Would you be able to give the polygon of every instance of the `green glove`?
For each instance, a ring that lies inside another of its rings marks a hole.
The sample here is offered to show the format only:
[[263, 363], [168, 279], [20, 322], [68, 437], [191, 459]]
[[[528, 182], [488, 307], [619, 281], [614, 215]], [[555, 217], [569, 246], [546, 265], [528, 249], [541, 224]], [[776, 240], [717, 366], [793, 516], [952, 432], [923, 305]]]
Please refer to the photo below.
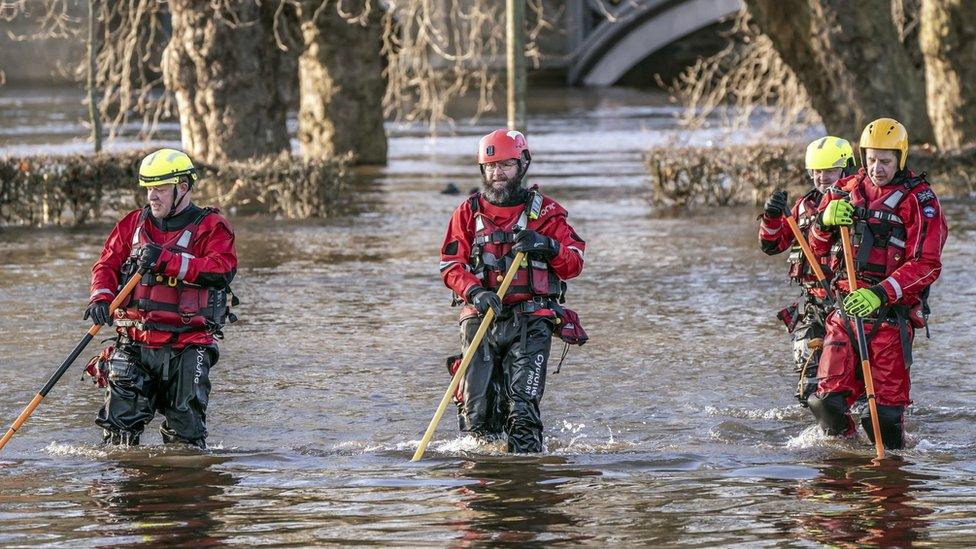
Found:
[[871, 286], [873, 287], [859, 289], [847, 296], [843, 303], [844, 308], [847, 313], [859, 317], [866, 317], [873, 313], [887, 301], [887, 296], [883, 289], [879, 286]]
[[829, 202], [822, 215], [822, 221], [823, 225], [828, 226], [851, 225], [853, 221], [854, 206], [845, 200], [837, 199]]

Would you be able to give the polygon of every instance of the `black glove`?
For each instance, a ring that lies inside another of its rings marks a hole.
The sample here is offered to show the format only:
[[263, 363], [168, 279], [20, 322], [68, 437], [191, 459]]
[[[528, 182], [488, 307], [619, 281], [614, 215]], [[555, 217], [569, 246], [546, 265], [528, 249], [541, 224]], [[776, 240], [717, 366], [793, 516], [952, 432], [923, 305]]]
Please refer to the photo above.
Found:
[[788, 211], [787, 198], [788, 196], [786, 191], [775, 191], [767, 200], [764, 205], [764, 215], [771, 218], [778, 218], [786, 215]]
[[467, 298], [469, 303], [475, 306], [479, 313], [483, 315], [491, 308], [498, 316], [502, 311], [502, 302], [498, 295], [494, 292], [480, 286], [475, 286], [468, 294]]
[[94, 325], [108, 325], [112, 324], [113, 320], [109, 310], [109, 301], [97, 301], [90, 304], [86, 310], [84, 315], [84, 319], [88, 319], [91, 318]]
[[523, 230], [517, 233], [512, 251], [516, 253], [523, 252], [546, 261], [550, 260], [558, 255], [559, 251], [559, 243], [552, 238], [542, 235], [535, 231], [531, 230]]
[[142, 247], [137, 258], [137, 263], [140, 269], [151, 272], [155, 272], [159, 270], [160, 264], [159, 260], [162, 254], [163, 250], [158, 244], [150, 243]]

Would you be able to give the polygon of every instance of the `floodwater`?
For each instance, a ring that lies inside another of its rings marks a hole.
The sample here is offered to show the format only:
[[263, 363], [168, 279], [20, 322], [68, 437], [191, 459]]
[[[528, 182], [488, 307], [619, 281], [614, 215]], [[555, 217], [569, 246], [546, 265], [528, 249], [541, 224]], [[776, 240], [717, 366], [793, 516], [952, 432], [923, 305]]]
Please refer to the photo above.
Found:
[[[662, 98], [633, 91], [550, 93], [534, 104], [529, 139], [534, 157], [531, 179], [568, 208], [571, 221], [588, 243], [586, 269], [572, 285], [568, 304], [580, 312], [592, 340], [584, 348], [572, 349], [558, 376], [551, 373], [543, 402], [547, 449], [542, 455], [512, 456], [459, 439], [449, 410], [424, 460], [411, 465], [410, 458], [449, 380], [443, 358], [457, 351], [456, 313], [437, 273], [438, 251], [448, 217], [462, 198], [438, 193], [449, 181], [466, 190], [479, 182], [473, 155], [477, 137], [499, 121], [490, 119], [433, 142], [414, 130], [391, 128], [391, 161], [362, 191], [363, 214], [311, 222], [235, 219], [241, 267], [235, 287], [242, 300], [240, 322], [227, 329], [220, 362], [212, 371], [209, 452], [163, 447], [154, 421], [139, 448], [102, 448], [92, 421], [102, 396], [89, 382], [80, 381], [80, 360], [0, 454], [0, 545], [84, 546], [162, 544], [353, 544], [448, 546], [566, 543], [674, 546], [976, 546], [976, 413], [972, 351], [976, 330], [969, 314], [976, 295], [976, 215], [971, 202], [946, 202], [951, 228], [943, 275], [933, 290], [932, 340], [918, 339], [907, 449], [874, 466], [868, 441], [831, 441], [817, 434], [808, 412], [794, 404], [789, 342], [773, 315], [796, 293], [786, 285], [784, 261], [758, 251], [754, 207], [675, 213], [650, 208], [640, 152], [652, 144], [725, 140], [719, 130], [681, 132]], [[109, 226], [76, 231], [7, 229], [0, 232], [0, 418], [5, 429], [87, 328], [81, 317], [88, 294], [88, 272]], [[80, 149], [77, 104], [4, 90], [0, 153]], [[57, 134], [43, 136], [48, 121]]]

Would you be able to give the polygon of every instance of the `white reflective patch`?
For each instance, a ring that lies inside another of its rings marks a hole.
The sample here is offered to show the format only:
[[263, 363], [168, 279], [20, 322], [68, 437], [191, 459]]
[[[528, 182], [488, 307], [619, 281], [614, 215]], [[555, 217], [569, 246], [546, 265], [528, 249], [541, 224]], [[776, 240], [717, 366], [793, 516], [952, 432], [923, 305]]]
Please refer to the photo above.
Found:
[[141, 227], [136, 227], [136, 228], [133, 234], [132, 242], [131, 242], [133, 246], [137, 245], [140, 241]]
[[889, 239], [889, 243], [892, 244], [897, 247], [901, 248], [905, 248], [905, 241], [902, 240], [895, 237], [890, 237]]
[[764, 225], [762, 226], [763, 230], [766, 234], [771, 236], [776, 234], [781, 231], [783, 227], [781, 226], [773, 230]]
[[188, 230], [184, 230], [176, 244], [183, 248], [188, 248], [190, 241], [192, 237], [192, 233]]
[[530, 262], [530, 263], [533, 268], [540, 269], [546, 269], [548, 265], [544, 262], [536, 261], [534, 260]]
[[807, 209], [805, 202], [801, 201], [798, 207], [798, 217], [801, 217], [806, 213]]
[[187, 273], [189, 265], [190, 257], [188, 257], [188, 254], [181, 254], [181, 265], [180, 270], [177, 276], [178, 279], [183, 280]]
[[459, 264], [461, 262], [457, 261], [441, 261], [439, 265], [439, 270], [442, 271], [455, 264]]
[[479, 232], [485, 229], [484, 224], [482, 220], [481, 215], [476, 215], [475, 222], [475, 228], [476, 232]]
[[884, 281], [887, 281], [892, 287], [896, 295], [896, 299], [900, 299], [903, 295], [903, 291], [899, 283], [893, 277], [889, 277]]
[[584, 257], [584, 251], [577, 247], [573, 246], [568, 246], [569, 249], [575, 252], [582, 258]]
[[104, 289], [99, 289], [93, 292], [90, 297], [90, 300], [95, 298], [97, 296], [102, 294], [106, 294], [114, 297], [115, 293], [111, 290], [102, 288]]
[[538, 219], [540, 215], [542, 206], [543, 198], [541, 194], [535, 193], [531, 207], [530, 215], [531, 219]]
[[516, 224], [512, 231], [515, 231], [527, 228], [528, 220], [526, 213], [523, 211], [518, 220]]
[[889, 208], [894, 209], [900, 201], [904, 193], [900, 190], [896, 190], [889, 197], [884, 200], [883, 204]]

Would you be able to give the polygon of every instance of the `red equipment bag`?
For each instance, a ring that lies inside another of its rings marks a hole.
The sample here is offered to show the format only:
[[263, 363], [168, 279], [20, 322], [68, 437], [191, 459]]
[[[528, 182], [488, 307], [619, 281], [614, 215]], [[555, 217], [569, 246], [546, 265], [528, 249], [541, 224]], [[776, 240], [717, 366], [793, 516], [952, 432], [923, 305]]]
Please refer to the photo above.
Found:
[[798, 303], [794, 302], [794, 303], [778, 312], [777, 316], [786, 326], [788, 333], [792, 333], [794, 330], [799, 320], [799, 314]]
[[559, 314], [561, 321], [557, 329], [556, 334], [559, 338], [568, 344], [573, 345], [584, 345], [588, 340], [588, 336], [580, 321], [579, 316], [575, 311], [564, 307], [560, 307]]
[[108, 385], [108, 372], [109, 374], [108, 362], [114, 351], [114, 346], [110, 345], [102, 350], [99, 354], [91, 358], [85, 369], [85, 374], [91, 377], [94, 384], [99, 388], [106, 388]]
[[[463, 356], [464, 355], [453, 355], [446, 358], [446, 365], [449, 373], [452, 378], [460, 366]], [[459, 403], [463, 403], [463, 394], [460, 382], [454, 393], [454, 402]]]

